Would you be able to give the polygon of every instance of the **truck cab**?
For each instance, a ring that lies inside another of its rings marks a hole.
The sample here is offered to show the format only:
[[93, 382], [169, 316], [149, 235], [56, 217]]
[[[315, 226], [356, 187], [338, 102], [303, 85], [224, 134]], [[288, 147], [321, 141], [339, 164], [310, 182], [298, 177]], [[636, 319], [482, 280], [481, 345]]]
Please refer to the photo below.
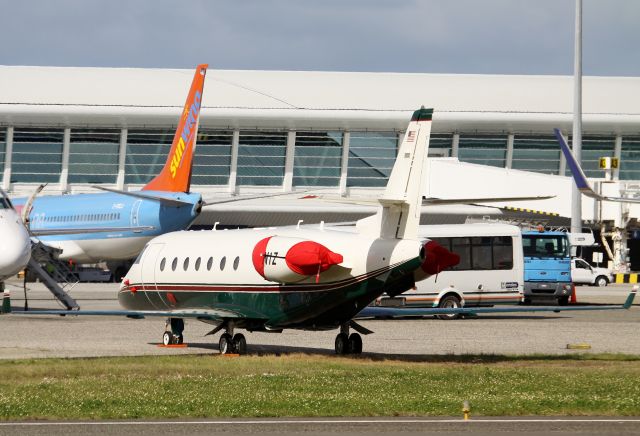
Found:
[[525, 305], [535, 299], [557, 300], [560, 305], [568, 304], [572, 291], [570, 245], [568, 236], [566, 232], [538, 230], [540, 231], [523, 231], [522, 237], [524, 260], [524, 299]]

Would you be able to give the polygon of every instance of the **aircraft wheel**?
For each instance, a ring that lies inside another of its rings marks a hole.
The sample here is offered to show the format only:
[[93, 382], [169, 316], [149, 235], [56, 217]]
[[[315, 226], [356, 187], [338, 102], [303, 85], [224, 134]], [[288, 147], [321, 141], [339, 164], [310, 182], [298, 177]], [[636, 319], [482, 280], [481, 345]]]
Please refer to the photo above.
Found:
[[229, 334], [225, 333], [223, 334], [222, 334], [219, 341], [219, 345], [220, 353], [223, 354], [229, 354], [234, 352], [234, 346], [232, 338]]
[[349, 338], [346, 333], [340, 333], [336, 336], [335, 343], [335, 353], [339, 355], [344, 355], [350, 352], [349, 342]]
[[357, 333], [352, 333], [349, 337], [349, 342], [350, 352], [354, 354], [361, 354], [363, 345], [361, 336]]
[[174, 344], [174, 335], [169, 331], [165, 331], [163, 335], [163, 345], [165, 345], [165, 346]]
[[175, 337], [174, 338], [175, 344], [183, 344], [183, 341], [184, 339], [182, 334], [177, 334], [173, 336]]
[[233, 336], [233, 343], [237, 353], [241, 355], [246, 354], [247, 350], [247, 344], [245, 336], [239, 333]]
[[[438, 307], [441, 308], [461, 308], [461, 300], [455, 295], [447, 295], [440, 300]], [[454, 320], [460, 318], [460, 314], [442, 314], [440, 315], [436, 315], [437, 318], [443, 320]]]

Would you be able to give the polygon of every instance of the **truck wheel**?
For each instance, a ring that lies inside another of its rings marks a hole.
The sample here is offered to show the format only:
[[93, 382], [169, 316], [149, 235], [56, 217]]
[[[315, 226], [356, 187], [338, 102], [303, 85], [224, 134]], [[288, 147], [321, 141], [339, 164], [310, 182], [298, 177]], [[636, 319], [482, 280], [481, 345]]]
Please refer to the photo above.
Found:
[[596, 286], [603, 287], [608, 285], [608, 279], [604, 276], [598, 276], [595, 280], [595, 282], [594, 282]]
[[561, 306], [565, 306], [569, 304], [569, 296], [558, 297], [558, 304]]
[[[461, 300], [455, 295], [447, 295], [440, 300], [438, 307], [441, 308], [461, 308]], [[443, 320], [454, 320], [460, 318], [460, 314], [442, 314], [440, 315], [436, 315], [437, 318]]]

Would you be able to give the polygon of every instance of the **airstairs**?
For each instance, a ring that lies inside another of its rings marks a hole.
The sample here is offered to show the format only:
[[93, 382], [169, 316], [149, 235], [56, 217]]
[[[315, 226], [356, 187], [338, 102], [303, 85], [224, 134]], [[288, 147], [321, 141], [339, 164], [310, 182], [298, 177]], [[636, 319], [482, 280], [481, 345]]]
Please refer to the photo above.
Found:
[[[68, 294], [78, 282], [78, 278], [68, 267], [65, 262], [59, 261], [58, 256], [61, 251], [46, 245], [38, 241], [39, 242], [32, 242], [32, 255], [28, 265], [29, 270], [38, 277], [41, 281], [60, 302], [69, 310], [77, 310], [80, 308], [76, 301]], [[45, 264], [44, 268], [40, 265]]]

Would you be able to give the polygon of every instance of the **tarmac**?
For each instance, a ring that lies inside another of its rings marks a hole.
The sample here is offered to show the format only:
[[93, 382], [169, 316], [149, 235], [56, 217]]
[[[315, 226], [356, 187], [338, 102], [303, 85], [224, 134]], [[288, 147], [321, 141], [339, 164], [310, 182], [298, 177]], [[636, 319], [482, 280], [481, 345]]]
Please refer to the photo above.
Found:
[[[435, 319], [431, 317], [394, 320], [361, 320], [361, 324], [376, 333], [363, 337], [365, 355], [373, 358], [388, 357], [418, 360], [434, 355], [485, 354], [507, 355], [597, 353], [613, 353], [640, 354], [640, 302], [636, 301], [630, 310], [498, 315], [448, 321]], [[0, 344], [0, 359], [153, 355], [178, 354], [218, 354], [218, 335], [206, 336], [213, 326], [193, 320], [185, 321], [185, 348], [159, 348], [164, 328], [164, 319], [133, 320], [123, 317], [61, 316], [0, 316], [0, 324], [3, 338]], [[247, 333], [248, 352], [255, 354], [303, 353], [316, 354], [333, 354], [333, 344], [337, 331], [319, 332], [286, 330], [282, 333]], [[80, 283], [71, 292], [83, 309], [119, 309], [116, 297], [119, 284], [88, 284]], [[622, 304], [632, 285], [609, 285], [604, 288], [578, 287], [577, 294], [579, 303]], [[30, 308], [61, 308], [40, 283], [29, 283], [28, 298]], [[12, 302], [15, 309], [23, 308], [24, 300], [21, 282], [7, 282], [12, 294]], [[588, 344], [589, 349], [568, 349], [571, 344]]]

